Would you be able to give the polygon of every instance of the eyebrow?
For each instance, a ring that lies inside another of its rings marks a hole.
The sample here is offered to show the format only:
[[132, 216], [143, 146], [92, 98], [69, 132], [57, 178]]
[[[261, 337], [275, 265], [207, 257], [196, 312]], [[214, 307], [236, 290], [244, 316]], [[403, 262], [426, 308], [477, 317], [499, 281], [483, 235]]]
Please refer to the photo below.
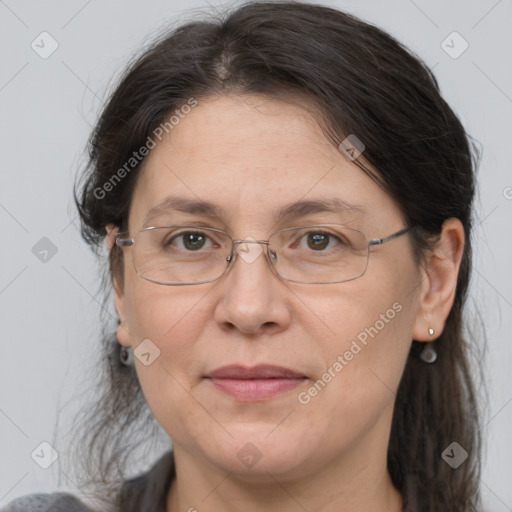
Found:
[[[314, 213], [350, 213], [367, 214], [367, 209], [361, 205], [356, 203], [352, 203], [337, 197], [326, 199], [319, 199], [303, 200], [291, 203], [282, 207], [275, 212], [276, 223], [285, 220], [299, 218]], [[170, 213], [177, 211], [184, 213], [200, 215], [222, 219], [227, 219], [226, 212], [218, 205], [208, 201], [200, 200], [193, 200], [176, 196], [168, 196], [158, 203], [148, 211], [144, 218], [143, 223], [145, 225], [161, 214]]]

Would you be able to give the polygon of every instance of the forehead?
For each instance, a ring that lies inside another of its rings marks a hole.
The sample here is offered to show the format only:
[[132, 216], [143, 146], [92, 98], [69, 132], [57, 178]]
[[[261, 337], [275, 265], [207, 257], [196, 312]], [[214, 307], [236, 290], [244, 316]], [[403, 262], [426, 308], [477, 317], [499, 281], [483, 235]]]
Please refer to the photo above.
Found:
[[170, 196], [197, 203], [208, 203], [213, 207], [204, 215], [223, 211], [223, 222], [255, 222], [261, 225], [275, 221], [292, 202], [322, 200], [357, 206], [344, 209], [354, 215], [365, 214], [368, 219], [376, 211], [396, 208], [392, 201], [357, 165], [350, 161], [328, 140], [318, 124], [311, 105], [256, 96], [226, 96], [202, 100], [187, 114], [182, 117], [146, 157], [133, 194], [130, 212], [130, 230], [140, 229], [148, 218], [148, 212], [173, 208], [173, 201], [165, 200]]

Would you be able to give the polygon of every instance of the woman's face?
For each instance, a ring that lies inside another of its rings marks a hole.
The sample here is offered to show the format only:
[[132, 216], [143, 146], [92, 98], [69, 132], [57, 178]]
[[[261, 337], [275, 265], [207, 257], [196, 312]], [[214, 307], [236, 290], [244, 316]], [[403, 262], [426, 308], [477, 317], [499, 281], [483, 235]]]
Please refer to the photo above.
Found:
[[[252, 256], [244, 259], [241, 251], [231, 269], [217, 281], [198, 285], [164, 286], [144, 280], [135, 273], [132, 260], [133, 248], [124, 249], [124, 286], [114, 297], [123, 324], [118, 333], [119, 341], [135, 350], [144, 340], [145, 359], [134, 358], [142, 389], [152, 412], [173, 441], [175, 451], [246, 478], [263, 478], [268, 472], [284, 480], [317, 472], [344, 461], [355, 472], [374, 460], [385, 460], [394, 400], [417, 321], [422, 274], [414, 262], [408, 234], [372, 248], [366, 273], [358, 279], [334, 284], [302, 284], [283, 280], [270, 271], [265, 255], [250, 246]], [[329, 143], [309, 112], [296, 104], [254, 96], [228, 96], [200, 101], [147, 156], [132, 198], [128, 227], [131, 237], [142, 227], [192, 223], [224, 230], [235, 239], [266, 239], [278, 229], [324, 223], [343, 224], [362, 231], [368, 239], [385, 237], [405, 226], [400, 209], [364, 172]], [[218, 217], [201, 212], [161, 211], [148, 222], [143, 221], [149, 210], [169, 196], [192, 202], [212, 202], [222, 214]], [[276, 218], [278, 211], [296, 202], [336, 200], [359, 205], [355, 208], [336, 211], [300, 211], [293, 217]], [[275, 369], [250, 375], [237, 370], [218, 373], [219, 378], [211, 378], [216, 370], [230, 365], [250, 369], [266, 364], [287, 369], [294, 375]]]

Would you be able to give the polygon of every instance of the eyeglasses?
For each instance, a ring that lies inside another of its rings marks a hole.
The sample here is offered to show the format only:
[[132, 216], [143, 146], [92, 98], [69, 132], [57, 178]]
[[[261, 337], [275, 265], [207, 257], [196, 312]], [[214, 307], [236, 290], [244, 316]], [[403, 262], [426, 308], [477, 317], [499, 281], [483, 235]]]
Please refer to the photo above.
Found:
[[322, 284], [339, 283], [359, 278], [366, 272], [371, 246], [379, 245], [403, 235], [412, 228], [407, 227], [384, 238], [368, 240], [362, 232], [342, 225], [322, 224], [281, 229], [273, 234], [266, 240], [233, 240], [229, 234], [218, 229], [185, 225], [143, 228], [132, 238], [125, 238], [128, 233], [117, 233], [115, 237], [117, 245], [122, 248], [132, 247], [132, 258], [136, 274], [145, 280], [164, 285], [188, 285], [212, 282], [223, 276], [239, 254], [247, 263], [252, 263], [263, 251], [261, 244], [266, 245], [266, 258], [272, 271], [284, 280], [308, 284]]

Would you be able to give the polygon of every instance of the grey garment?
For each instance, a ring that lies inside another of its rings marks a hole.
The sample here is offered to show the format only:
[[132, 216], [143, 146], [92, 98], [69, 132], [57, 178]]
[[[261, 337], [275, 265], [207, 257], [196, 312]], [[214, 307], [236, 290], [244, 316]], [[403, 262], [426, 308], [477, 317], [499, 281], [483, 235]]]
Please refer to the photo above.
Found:
[[[173, 452], [169, 451], [164, 454], [147, 472], [124, 482], [121, 489], [121, 502], [117, 509], [123, 512], [166, 512], [166, 504], [167, 494], [172, 480], [175, 476], [175, 470]], [[4, 508], [0, 509], [0, 512], [95, 512], [95, 509], [90, 508], [70, 493], [56, 492], [54, 493], [38, 493], [26, 495], [15, 499]]]
[[132, 479], [125, 481], [122, 486], [119, 510], [123, 512], [166, 512], [166, 505], [168, 492], [172, 482], [176, 477], [174, 455], [171, 449], [163, 455], [148, 472]]
[[40, 493], [27, 495], [20, 497], [9, 503], [6, 507], [1, 509], [0, 512], [90, 512], [91, 509], [88, 508], [75, 497], [70, 494], [64, 493], [58, 493], [44, 494]]

